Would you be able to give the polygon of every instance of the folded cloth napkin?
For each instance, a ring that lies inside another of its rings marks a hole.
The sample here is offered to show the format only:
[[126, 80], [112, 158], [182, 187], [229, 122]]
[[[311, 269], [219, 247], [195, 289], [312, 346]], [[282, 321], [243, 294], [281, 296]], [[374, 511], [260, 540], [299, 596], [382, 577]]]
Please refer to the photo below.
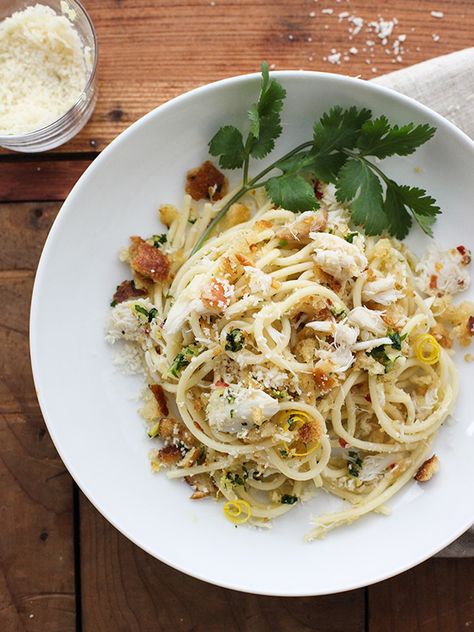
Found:
[[371, 81], [377, 84], [391, 88], [415, 99], [431, 108], [452, 122], [469, 136], [474, 139], [474, 47], [432, 59], [376, 78]]
[[[376, 84], [394, 89], [421, 102], [445, 117], [474, 139], [474, 47], [473, 47], [426, 61], [376, 78], [370, 81]], [[474, 557], [474, 526], [465, 534], [438, 554], [439, 557]]]

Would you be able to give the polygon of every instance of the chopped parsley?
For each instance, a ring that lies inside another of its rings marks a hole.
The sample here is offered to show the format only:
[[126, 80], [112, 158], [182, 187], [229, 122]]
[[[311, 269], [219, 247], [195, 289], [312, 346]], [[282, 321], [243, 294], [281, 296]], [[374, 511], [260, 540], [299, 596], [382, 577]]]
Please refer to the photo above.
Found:
[[183, 368], [189, 365], [191, 359], [199, 354], [201, 350], [197, 345], [192, 344], [188, 346], [183, 348], [175, 357], [169, 371], [174, 377], [178, 377]]
[[[385, 367], [385, 373], [392, 369], [395, 362], [399, 356], [392, 357], [387, 354], [386, 349], [386, 345], [381, 345], [371, 350], [368, 354]], [[406, 334], [401, 337], [399, 332], [393, 332], [389, 331], [387, 335], [391, 341], [391, 345], [394, 350], [401, 351], [401, 346], [406, 337]]]
[[288, 241], [284, 239], [280, 239], [278, 243], [278, 247], [281, 248], [283, 248], [287, 246], [288, 245]]
[[146, 317], [149, 323], [157, 316], [158, 312], [159, 311], [155, 308], [148, 310], [141, 305], [135, 304], [134, 308], [136, 312], [141, 314]]
[[197, 220], [197, 218], [188, 218], [188, 223], [193, 224], [195, 224]]
[[289, 457], [288, 456], [288, 451], [286, 449], [282, 448], [280, 448], [279, 451], [281, 456], [285, 458]]
[[295, 504], [298, 500], [298, 497], [294, 495], [293, 495], [286, 494], [282, 495], [280, 500], [281, 504], [286, 504], [291, 505]]
[[357, 232], [352, 232], [348, 234], [343, 238], [346, 240], [346, 241], [352, 244], [354, 239], [359, 233]]
[[279, 400], [285, 400], [287, 396], [287, 392], [283, 390], [278, 390], [274, 388], [270, 388], [269, 390], [271, 396]]
[[114, 307], [118, 304], [116, 300], [112, 300], [110, 303], [111, 308], [112, 307]]
[[363, 459], [359, 456], [358, 452], [353, 451], [349, 451], [348, 456], [348, 466], [347, 466], [349, 474], [353, 477], [357, 478], [358, 477], [363, 463]]
[[407, 335], [408, 334], [406, 334], [402, 336], [401, 337], [399, 332], [395, 331], [396, 332], [388, 332], [388, 337], [391, 339], [393, 348], [396, 350], [401, 351], [401, 346], [402, 342], [406, 339]]
[[373, 348], [368, 354], [372, 357], [378, 362], [384, 366], [386, 373], [392, 368], [396, 358], [390, 358], [386, 352], [384, 344], [383, 345]]
[[227, 486], [245, 486], [245, 483], [248, 478], [248, 471], [244, 468], [241, 474], [237, 472], [230, 471], [226, 473], [226, 475], [222, 477], [223, 483]]
[[240, 329], [232, 329], [226, 336], [225, 350], [235, 352], [239, 351], [243, 348], [245, 340], [243, 331]]
[[160, 246], [167, 242], [167, 238], [166, 234], [161, 234], [157, 235], [153, 235], [152, 237], [153, 245], [155, 248], [160, 248]]

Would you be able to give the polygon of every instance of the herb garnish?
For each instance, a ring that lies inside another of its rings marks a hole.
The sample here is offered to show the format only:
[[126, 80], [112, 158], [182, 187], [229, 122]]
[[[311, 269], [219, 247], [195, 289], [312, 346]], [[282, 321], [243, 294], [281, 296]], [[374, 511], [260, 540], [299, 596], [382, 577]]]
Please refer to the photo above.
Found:
[[388, 337], [391, 339], [393, 348], [396, 350], [401, 351], [401, 346], [402, 342], [406, 339], [407, 335], [407, 333], [400, 337], [400, 333], [396, 331], [392, 332], [388, 332]]
[[280, 500], [281, 504], [286, 504], [291, 505], [295, 504], [298, 500], [298, 497], [294, 495], [285, 494], [281, 496]]
[[239, 351], [243, 348], [244, 344], [244, 332], [240, 329], [232, 329], [226, 336], [225, 350], [235, 352]]
[[374, 359], [385, 367], [385, 372], [388, 372], [392, 368], [394, 361], [387, 354], [385, 350], [385, 346], [381, 345], [372, 349], [369, 353], [370, 356], [374, 358]]
[[160, 248], [160, 246], [167, 242], [167, 238], [166, 234], [161, 234], [157, 235], [152, 235], [153, 246], [157, 248]]
[[182, 369], [189, 365], [191, 361], [192, 357], [198, 356], [201, 350], [197, 345], [192, 344], [183, 348], [175, 357], [169, 371], [174, 377], [178, 377]]
[[358, 477], [362, 466], [363, 461], [357, 452], [353, 451], [349, 451], [348, 454], [348, 466], [347, 466], [349, 474], [353, 477]]
[[269, 389], [270, 393], [271, 396], [279, 400], [284, 400], [287, 396], [287, 392], [283, 390], [277, 389], [273, 387]]
[[238, 472], [233, 472], [229, 470], [223, 478], [223, 482], [228, 485], [233, 486], [239, 485], [240, 486], [245, 486], [245, 483], [248, 478], [248, 471], [244, 468], [241, 476]]
[[344, 239], [348, 242], [352, 244], [354, 239], [359, 233], [357, 232], [352, 232], [345, 235]]
[[368, 235], [380, 234], [385, 231], [401, 240], [407, 235], [414, 218], [425, 233], [432, 236], [432, 226], [440, 210], [433, 198], [420, 188], [397, 184], [367, 157], [382, 159], [394, 155], [407, 156], [433, 137], [436, 129], [427, 124], [392, 125], [384, 115], [373, 119], [371, 111], [365, 108], [334, 106], [313, 125], [313, 139], [302, 143], [272, 163], [253, 178], [249, 178], [249, 159], [262, 159], [274, 149], [275, 142], [282, 133], [281, 114], [286, 92], [281, 84], [270, 77], [268, 63], [261, 64], [262, 76], [258, 100], [248, 109], [248, 131], [245, 138], [241, 131], [231, 124], [220, 128], [209, 143], [209, 153], [218, 158], [220, 166], [225, 169], [243, 169], [242, 187], [222, 208], [195, 245], [193, 254], [201, 247], [231, 206], [250, 190], [264, 187], [270, 199], [278, 206], [294, 212], [316, 210], [319, 206], [311, 179], [336, 184], [336, 196], [339, 202], [351, 203], [350, 210], [354, 224], [362, 225]]
[[[385, 350], [386, 345], [381, 345], [374, 348], [368, 354], [384, 366], [386, 374], [393, 366], [396, 359], [401, 356], [390, 357]], [[389, 331], [387, 334], [391, 341], [391, 345], [394, 350], [401, 351], [402, 342], [407, 338], [407, 334], [400, 336], [400, 333], [396, 331]]]
[[150, 322], [155, 318], [158, 313], [158, 311], [156, 308], [152, 308], [148, 310], [141, 305], [135, 304], [134, 307], [135, 311], [143, 315], [147, 318], [148, 322]]

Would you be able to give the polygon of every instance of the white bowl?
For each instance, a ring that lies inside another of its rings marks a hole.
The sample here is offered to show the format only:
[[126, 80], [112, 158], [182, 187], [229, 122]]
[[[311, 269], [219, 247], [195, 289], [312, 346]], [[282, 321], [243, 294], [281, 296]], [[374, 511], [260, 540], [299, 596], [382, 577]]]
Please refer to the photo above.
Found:
[[[137, 412], [141, 379], [122, 375], [113, 368], [110, 350], [104, 341], [104, 323], [114, 286], [129, 275], [118, 259], [117, 252], [132, 234], [160, 233], [155, 212], [161, 202], [181, 203], [185, 171], [207, 158], [207, 142], [222, 123], [244, 124], [246, 108], [259, 90], [257, 74], [229, 79], [194, 90], [154, 110], [121, 134], [92, 164], [69, 195], [48, 237], [36, 277], [31, 314], [31, 355], [38, 397], [50, 433], [63, 461], [84, 493], [107, 519], [136, 544], [168, 564], [200, 579], [239, 590], [274, 595], [319, 595], [352, 589], [390, 577], [428, 558], [464, 532], [474, 520], [472, 485], [474, 470], [473, 365], [465, 364], [458, 352], [461, 392], [452, 423], [442, 428], [435, 447], [441, 463], [440, 473], [426, 485], [411, 483], [391, 501], [392, 516], [372, 515], [329, 534], [326, 539], [308, 544], [302, 540], [311, 516], [339, 503], [323, 494], [275, 522], [272, 530], [264, 531], [245, 527], [235, 528], [223, 518], [221, 505], [212, 501], [190, 501], [188, 486], [151, 473], [147, 459], [150, 446]], [[438, 128], [434, 139], [411, 157], [387, 160], [387, 170], [400, 182], [423, 186], [438, 200], [444, 210], [434, 231], [441, 246], [474, 245], [474, 179], [472, 175], [474, 144], [450, 123], [424, 106], [389, 90], [355, 79], [323, 73], [278, 71], [275, 75], [289, 91], [284, 114], [285, 133], [277, 146], [278, 155], [311, 136], [312, 122], [334, 104], [365, 106], [398, 122], [428, 122]], [[417, 251], [427, 246], [429, 239], [413, 230], [410, 243]]]

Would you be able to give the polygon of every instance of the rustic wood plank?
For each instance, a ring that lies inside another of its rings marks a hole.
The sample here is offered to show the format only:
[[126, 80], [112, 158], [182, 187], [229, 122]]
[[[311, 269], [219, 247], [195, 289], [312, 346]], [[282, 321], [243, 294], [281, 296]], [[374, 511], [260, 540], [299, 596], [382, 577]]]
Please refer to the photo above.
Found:
[[[320, 70], [361, 76], [367, 78], [472, 45], [472, 30], [474, 22], [474, 3], [470, 0], [394, 0], [389, 5], [371, 0], [358, 0], [356, 5], [346, 1], [322, 0], [315, 2], [308, 0], [176, 0], [85, 0], [97, 30], [100, 42], [100, 95], [96, 110], [90, 122], [78, 136], [59, 150], [65, 152], [85, 152], [102, 149], [121, 131], [148, 111], [175, 96], [197, 86], [228, 76], [257, 71], [261, 59], [267, 59], [278, 68]], [[350, 41], [347, 20], [338, 21], [338, 16], [343, 10], [364, 19], [366, 24], [380, 15], [386, 19], [397, 17], [399, 23], [393, 34], [405, 34], [404, 53], [398, 62], [395, 55], [386, 53], [378, 38], [367, 34], [364, 29]], [[333, 48], [344, 54], [354, 45], [359, 51], [338, 66], [324, 61]], [[444, 19], [436, 19], [430, 14], [433, 9], [444, 12]], [[367, 39], [377, 41], [372, 54], [366, 45]], [[333, 9], [333, 14], [321, 14], [321, 8]], [[440, 36], [439, 42], [432, 39], [435, 33]]]
[[0, 486], [2, 490], [2, 536], [0, 540], [0, 629], [9, 632], [72, 632], [75, 628], [75, 606], [72, 495], [72, 483], [47, 433], [40, 412], [36, 410], [27, 414], [0, 414]]
[[0, 540], [0, 630], [15, 632], [67, 632], [75, 630], [75, 592], [72, 493], [72, 481], [65, 469], [48, 435], [37, 404], [29, 361], [28, 340], [28, 314], [34, 274], [42, 245], [59, 205], [41, 204], [4, 205], [0, 206], [0, 230], [4, 241], [0, 254], [0, 401], [0, 487], [2, 491], [2, 536]]
[[0, 414], [30, 414], [37, 411], [37, 402], [31, 372], [28, 345], [28, 319], [29, 307], [34, 275], [33, 271], [21, 272], [0, 272], [0, 303], [2, 307], [0, 314]]
[[6, 271], [34, 271], [37, 266], [46, 237], [61, 205], [55, 202], [37, 202], [39, 203], [7, 204], [0, 204], [0, 233], [3, 237], [0, 253], [0, 273], [6, 274]]
[[91, 159], [78, 160], [4, 162], [0, 163], [0, 202], [17, 201], [58, 200], [64, 200], [78, 179], [90, 164]]
[[320, 632], [361, 632], [364, 628], [365, 617], [364, 590], [317, 598], [275, 598], [249, 595], [212, 586], [182, 574], [156, 560], [138, 548], [118, 532], [99, 514], [85, 497], [81, 495], [81, 553], [83, 632], [182, 632], [192, 630], [196, 632], [265, 632], [272, 629], [276, 632], [300, 632], [314, 630]]
[[401, 575], [370, 587], [368, 604], [369, 618], [369, 632], [451, 632], [470, 629], [474, 624], [474, 558], [458, 559], [432, 559]]
[[3, 237], [3, 245], [0, 251], [0, 303], [2, 307], [0, 318], [0, 399], [0, 413], [8, 414], [37, 412], [37, 402], [30, 367], [28, 344], [28, 324], [31, 294], [34, 275], [44, 241], [60, 205], [50, 204], [0, 204], [0, 230]]

